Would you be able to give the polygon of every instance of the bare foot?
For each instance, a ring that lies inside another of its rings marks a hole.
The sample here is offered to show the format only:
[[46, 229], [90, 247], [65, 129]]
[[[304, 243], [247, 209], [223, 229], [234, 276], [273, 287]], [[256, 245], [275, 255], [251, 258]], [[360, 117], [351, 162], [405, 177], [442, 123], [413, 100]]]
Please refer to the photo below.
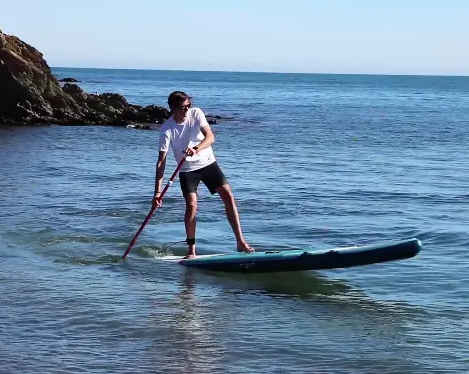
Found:
[[189, 246], [187, 255], [183, 258], [186, 259], [191, 259], [196, 257], [196, 250], [195, 245], [190, 245], [192, 246]]
[[243, 243], [238, 243], [237, 247], [237, 251], [239, 252], [252, 253], [256, 251], [245, 242]]

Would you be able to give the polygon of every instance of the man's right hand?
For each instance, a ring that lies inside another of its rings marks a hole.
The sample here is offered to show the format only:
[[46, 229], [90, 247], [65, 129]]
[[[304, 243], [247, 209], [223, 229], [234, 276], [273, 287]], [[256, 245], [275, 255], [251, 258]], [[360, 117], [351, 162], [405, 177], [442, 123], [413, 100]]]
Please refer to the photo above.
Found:
[[160, 207], [162, 205], [162, 201], [160, 199], [160, 193], [159, 193], [155, 195], [152, 201], [152, 206], [153, 208]]

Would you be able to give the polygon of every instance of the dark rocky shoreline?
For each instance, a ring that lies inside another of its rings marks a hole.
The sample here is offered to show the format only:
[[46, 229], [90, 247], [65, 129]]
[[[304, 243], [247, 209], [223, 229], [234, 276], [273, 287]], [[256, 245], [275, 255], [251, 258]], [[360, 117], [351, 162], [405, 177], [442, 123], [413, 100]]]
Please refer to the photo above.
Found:
[[[113, 93], [91, 94], [84, 91], [76, 84], [77, 80], [73, 77], [69, 77], [59, 80], [53, 75], [51, 69], [38, 50], [14, 36], [3, 34], [0, 29], [0, 125], [64, 125], [87, 126], [91, 125], [118, 126], [141, 129], [155, 129], [169, 117], [169, 112], [165, 107], [153, 105], [143, 106], [128, 103], [124, 96]], [[206, 115], [209, 123], [216, 124], [222, 117]], [[59, 82], [65, 82], [62, 87]]]

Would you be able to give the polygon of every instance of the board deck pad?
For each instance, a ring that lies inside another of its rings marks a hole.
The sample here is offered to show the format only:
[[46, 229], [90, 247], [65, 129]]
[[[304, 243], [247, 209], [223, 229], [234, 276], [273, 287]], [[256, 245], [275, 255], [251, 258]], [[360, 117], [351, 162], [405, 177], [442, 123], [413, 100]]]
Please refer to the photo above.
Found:
[[421, 251], [421, 241], [415, 238], [404, 240], [371, 245], [310, 250], [297, 250], [265, 251], [250, 253], [234, 253], [198, 255], [192, 259], [184, 259], [184, 256], [165, 256], [158, 259], [160, 260], [179, 264], [183, 266], [215, 271], [236, 272], [275, 272], [286, 271], [319, 270], [351, 267], [407, 259], [415, 256]]

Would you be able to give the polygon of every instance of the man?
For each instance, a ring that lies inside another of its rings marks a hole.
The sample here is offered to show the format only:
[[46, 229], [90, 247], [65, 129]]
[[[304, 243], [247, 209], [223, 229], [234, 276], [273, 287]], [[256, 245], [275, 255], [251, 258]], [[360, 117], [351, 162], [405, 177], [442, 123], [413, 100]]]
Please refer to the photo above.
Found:
[[159, 154], [156, 168], [155, 187], [153, 206], [161, 206], [160, 196], [166, 161], [167, 153], [171, 147], [178, 164], [184, 156], [186, 159], [179, 173], [180, 184], [186, 204], [185, 219], [186, 241], [188, 248], [188, 252], [185, 258], [194, 258], [196, 254], [195, 236], [196, 228], [197, 194], [198, 185], [202, 180], [212, 195], [218, 193], [224, 204], [227, 217], [237, 241], [237, 250], [241, 252], [255, 252], [247, 243], [242, 233], [236, 203], [228, 182], [218, 164], [213, 153], [212, 146], [215, 140], [214, 136], [202, 110], [198, 108], [191, 108], [191, 98], [183, 92], [175, 91], [169, 95], [168, 100], [171, 115], [165, 123], [160, 127]]

